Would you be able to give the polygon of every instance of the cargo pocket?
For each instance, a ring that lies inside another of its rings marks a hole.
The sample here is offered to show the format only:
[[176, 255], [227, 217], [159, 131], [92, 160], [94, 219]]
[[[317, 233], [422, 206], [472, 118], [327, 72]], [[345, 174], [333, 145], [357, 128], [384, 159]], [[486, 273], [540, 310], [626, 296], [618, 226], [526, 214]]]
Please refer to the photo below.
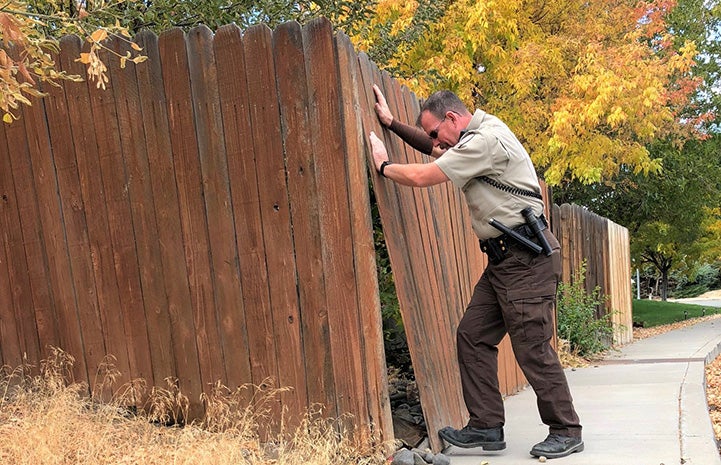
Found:
[[519, 342], [537, 342], [550, 339], [553, 335], [553, 312], [555, 303], [553, 294], [548, 294], [546, 290], [540, 290], [543, 292], [534, 295], [532, 292], [509, 292], [509, 302], [513, 309], [514, 315], [509, 319], [514, 321], [514, 327], [509, 329], [509, 333]]

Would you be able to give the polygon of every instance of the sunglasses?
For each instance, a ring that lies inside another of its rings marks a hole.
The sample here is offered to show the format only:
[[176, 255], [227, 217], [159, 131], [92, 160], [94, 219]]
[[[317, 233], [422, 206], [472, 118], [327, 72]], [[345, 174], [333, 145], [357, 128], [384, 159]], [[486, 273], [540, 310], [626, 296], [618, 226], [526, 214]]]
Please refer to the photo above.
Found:
[[438, 124], [433, 130], [428, 133], [429, 137], [434, 140], [437, 139], [438, 135], [438, 131], [441, 125], [447, 118], [447, 116], [444, 116], [443, 120], [441, 120]]

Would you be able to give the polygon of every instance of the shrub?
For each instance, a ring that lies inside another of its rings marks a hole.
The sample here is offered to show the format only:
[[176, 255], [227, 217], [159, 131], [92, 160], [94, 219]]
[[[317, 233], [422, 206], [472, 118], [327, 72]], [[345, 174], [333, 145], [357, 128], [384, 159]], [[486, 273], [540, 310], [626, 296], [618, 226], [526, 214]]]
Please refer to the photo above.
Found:
[[605, 350], [612, 345], [613, 326], [610, 313], [600, 317], [596, 316], [596, 310], [603, 301], [598, 285], [589, 295], [585, 290], [585, 274], [586, 270], [585, 261], [569, 283], [560, 283], [558, 290], [557, 312], [558, 326], [558, 336], [568, 341], [573, 352], [583, 356], [592, 355]]

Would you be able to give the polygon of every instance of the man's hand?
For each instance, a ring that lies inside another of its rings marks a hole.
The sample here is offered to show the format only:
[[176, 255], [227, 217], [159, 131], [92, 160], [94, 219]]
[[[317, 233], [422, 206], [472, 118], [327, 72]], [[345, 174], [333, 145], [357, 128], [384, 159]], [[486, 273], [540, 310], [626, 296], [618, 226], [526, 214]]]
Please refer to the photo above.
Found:
[[372, 130], [370, 133], [370, 138], [372, 153], [376, 170], [379, 171], [381, 165], [384, 161], [388, 161], [388, 154], [383, 142], [379, 139]]
[[391, 113], [386, 100], [382, 92], [378, 86], [374, 83], [373, 88], [377, 102], [374, 106], [375, 110], [380, 121], [385, 127], [389, 127], [393, 120], [393, 116]]

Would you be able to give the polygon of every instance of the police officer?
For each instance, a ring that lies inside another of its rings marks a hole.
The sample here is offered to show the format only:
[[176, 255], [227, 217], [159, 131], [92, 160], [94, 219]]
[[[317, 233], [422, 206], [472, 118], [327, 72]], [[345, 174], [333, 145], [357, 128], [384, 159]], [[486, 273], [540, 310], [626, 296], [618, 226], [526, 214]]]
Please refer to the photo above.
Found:
[[[464, 193], [472, 218], [472, 225], [490, 262], [477, 284], [457, 329], [457, 352], [464, 400], [469, 413], [469, 423], [460, 430], [449, 426], [439, 430], [439, 436], [450, 444], [466, 448], [481, 447], [486, 450], [501, 450], [506, 447], [503, 430], [505, 414], [497, 376], [497, 346], [505, 335], [509, 334], [516, 359], [536, 394], [539, 416], [549, 428], [548, 438], [532, 447], [530, 454], [537, 457], [558, 458], [583, 450], [582, 431], [563, 369], [551, 344], [557, 286], [560, 276], [559, 243], [546, 226], [538, 180], [529, 155], [510, 129], [499, 119], [481, 110], [471, 114], [457, 96], [449, 91], [435, 92], [423, 103], [417, 124], [422, 130], [400, 123], [393, 117], [379, 88], [374, 85], [377, 101], [375, 109], [380, 121], [418, 150], [438, 158], [433, 162], [406, 164], [390, 162], [383, 142], [371, 131], [370, 138], [375, 165], [380, 174], [396, 183], [423, 188], [451, 180]], [[512, 238], [515, 234], [549, 248], [546, 255]], [[534, 222], [541, 225], [534, 234], [521, 212], [525, 210]], [[509, 236], [498, 229], [499, 224], [511, 230]]]

